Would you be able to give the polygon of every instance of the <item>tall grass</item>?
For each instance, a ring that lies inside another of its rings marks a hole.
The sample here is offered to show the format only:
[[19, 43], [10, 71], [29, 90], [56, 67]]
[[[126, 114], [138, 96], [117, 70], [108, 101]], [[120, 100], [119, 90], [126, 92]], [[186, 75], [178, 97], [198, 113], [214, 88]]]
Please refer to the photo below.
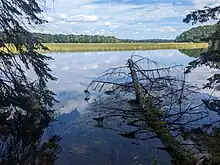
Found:
[[[116, 51], [143, 50], [147, 50], [166, 49], [190, 49], [207, 48], [209, 44], [205, 43], [44, 43], [44, 45], [48, 47], [50, 51], [39, 50], [40, 53], [51, 52], [79, 52], [98, 51]], [[14, 46], [7, 44], [7, 48], [11, 51], [15, 53], [16, 53], [16, 50]], [[0, 48], [0, 50], [7, 51], [7, 49], [5, 48]]]
[[84, 43], [45, 43], [44, 45], [48, 47], [49, 48], [51, 52], [76, 52], [95, 51], [113, 51], [140, 50], [144, 50], [163, 49], [190, 49], [203, 48], [207, 48], [209, 44], [205, 43], [94, 43], [90, 44]]

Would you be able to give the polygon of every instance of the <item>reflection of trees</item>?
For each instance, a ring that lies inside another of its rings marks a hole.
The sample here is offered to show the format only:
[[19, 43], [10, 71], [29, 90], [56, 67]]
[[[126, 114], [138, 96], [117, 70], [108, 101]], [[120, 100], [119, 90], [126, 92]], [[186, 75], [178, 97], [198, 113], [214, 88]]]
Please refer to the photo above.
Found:
[[[0, 44], [0, 133], [0, 155], [1, 153], [0, 164], [53, 164], [60, 147], [58, 144], [59, 138], [55, 136], [51, 138], [48, 142], [42, 143], [40, 139], [43, 133], [44, 128], [48, 126], [49, 122], [52, 121], [54, 112], [53, 106], [54, 100], [54, 93], [47, 88], [47, 81], [57, 79], [50, 74], [50, 69], [47, 63], [51, 58], [39, 53], [39, 49], [46, 49], [28, 30], [27, 26], [32, 27], [47, 22], [38, 16], [43, 12], [40, 6], [41, 1], [29, 0], [0, 0], [0, 29], [1, 33]], [[31, 70], [36, 79], [34, 80], [29, 79], [26, 74], [26, 70]]]
[[[220, 150], [219, 146], [211, 151], [207, 148], [207, 144], [203, 143], [197, 143], [196, 138], [203, 136], [199, 141], [205, 140], [205, 137], [212, 137], [210, 140], [215, 137], [208, 133], [219, 122], [219, 118], [215, 116], [214, 118], [210, 119], [211, 114], [213, 118], [213, 113], [206, 109], [204, 104], [199, 99], [198, 89], [185, 81], [184, 75], [179, 73], [178, 70], [179, 66], [161, 68], [153, 61], [141, 57], [133, 56], [128, 61], [127, 65], [122, 67], [109, 69], [98, 79], [92, 82], [88, 87], [101, 91], [105, 91], [109, 96], [104, 97], [92, 103], [90, 107], [95, 116], [94, 118], [97, 122], [98, 126], [118, 131], [121, 136], [128, 138], [144, 140], [154, 138], [160, 138], [164, 145], [164, 149], [174, 158], [174, 164], [195, 164], [200, 161], [204, 163], [209, 157], [211, 154], [213, 163], [220, 162], [217, 154]], [[131, 65], [131, 60], [134, 63]], [[143, 60], [146, 63], [142, 64]]]
[[43, 134], [44, 130], [48, 125], [50, 121], [43, 117], [32, 118], [34, 117], [20, 114], [22, 113], [15, 113], [13, 118], [9, 119], [9, 113], [5, 113], [0, 115], [0, 149], [1, 147], [0, 154], [0, 164], [9, 164], [7, 165], [19, 164], [23, 165], [30, 164], [34, 164], [45, 165], [54, 164], [60, 151], [60, 147], [58, 143], [60, 139], [57, 135], [51, 137], [46, 141], [40, 141]]
[[189, 56], [190, 57], [196, 57], [194, 58], [200, 57], [201, 54], [207, 52], [207, 49], [180, 49], [179, 51], [184, 54]]

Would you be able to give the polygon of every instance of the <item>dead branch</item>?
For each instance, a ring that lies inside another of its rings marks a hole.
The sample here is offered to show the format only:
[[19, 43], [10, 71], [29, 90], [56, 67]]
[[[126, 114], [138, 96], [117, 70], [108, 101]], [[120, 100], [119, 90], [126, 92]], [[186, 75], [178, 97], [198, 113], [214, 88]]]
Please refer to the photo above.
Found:
[[[176, 138], [181, 135], [181, 130], [188, 129], [193, 129], [196, 127], [200, 127], [204, 126], [198, 122], [208, 118], [209, 114], [202, 102], [195, 104], [193, 101], [198, 98], [199, 93], [197, 92], [199, 89], [185, 81], [185, 75], [181, 79], [171, 74], [174, 70], [178, 70], [179, 65], [167, 67], [160, 67], [153, 61], [149, 59], [134, 55], [127, 61], [127, 66], [112, 68], [106, 71], [102, 77], [101, 75], [100, 79], [92, 81], [89, 87], [100, 91], [111, 90], [115, 91], [118, 94], [112, 97], [108, 97], [103, 100], [99, 100], [98, 105], [95, 101], [96, 106], [92, 107], [93, 111], [99, 113], [99, 119], [103, 120], [115, 118], [121, 121], [116, 121], [116, 126], [120, 127], [123, 125], [131, 126], [132, 130], [119, 133], [122, 135], [137, 138], [137, 134], [146, 134], [149, 130], [153, 132], [161, 139], [170, 155], [176, 160], [176, 164], [196, 164], [199, 160], [192, 153], [192, 149], [197, 148], [195, 142], [190, 149], [185, 148]], [[146, 59], [149, 67], [151, 63], [159, 68], [145, 69], [140, 66], [140, 62], [144, 62]], [[135, 57], [140, 59], [134, 60]], [[176, 132], [174, 136], [174, 131]]]

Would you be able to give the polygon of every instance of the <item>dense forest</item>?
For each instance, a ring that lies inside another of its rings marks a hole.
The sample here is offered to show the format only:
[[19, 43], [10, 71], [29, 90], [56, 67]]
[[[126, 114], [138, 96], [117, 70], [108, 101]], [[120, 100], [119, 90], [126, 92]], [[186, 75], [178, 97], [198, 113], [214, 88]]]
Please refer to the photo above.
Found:
[[[52, 34], [38, 33], [34, 33], [34, 35], [38, 38], [40, 42], [45, 43], [149, 43], [174, 42], [174, 40], [162, 39], [146, 39], [142, 40], [126, 39], [121, 39], [117, 38], [114, 36], [93, 35], [82, 35], [66, 34], [68, 35], [62, 34]], [[0, 36], [0, 40], [1, 40], [5, 41], [4, 36], [1, 32]]]
[[66, 35], [62, 34], [57, 34], [53, 35], [51, 34], [35, 33], [35, 36], [39, 38], [41, 42], [46, 43], [149, 43], [168, 42], [172, 42], [175, 40], [159, 39], [146, 39], [142, 40], [126, 39], [121, 39], [117, 38], [114, 36], [93, 35], [76, 35], [70, 34]]
[[39, 38], [40, 41], [44, 43], [117, 43], [121, 41], [117, 38], [113, 36], [109, 36], [91, 35], [75, 35], [71, 34], [67, 35], [61, 34], [54, 34], [56, 35], [51, 34], [35, 33], [34, 35], [38, 38]]
[[214, 33], [215, 33], [219, 25], [206, 25], [204, 26], [200, 26], [193, 28], [191, 28], [191, 29], [184, 32], [178, 36], [177, 36], [175, 41], [178, 42], [207, 42], [207, 39]]

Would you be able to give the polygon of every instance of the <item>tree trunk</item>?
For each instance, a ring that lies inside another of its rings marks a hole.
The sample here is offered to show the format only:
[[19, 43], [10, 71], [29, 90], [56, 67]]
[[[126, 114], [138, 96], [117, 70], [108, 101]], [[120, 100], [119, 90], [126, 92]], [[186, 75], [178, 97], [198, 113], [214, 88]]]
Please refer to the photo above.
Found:
[[195, 165], [198, 160], [183, 148], [176, 139], [169, 131], [170, 130], [166, 129], [165, 124], [164, 122], [160, 121], [159, 115], [161, 114], [161, 111], [154, 106], [151, 99], [144, 95], [142, 86], [141, 85], [138, 79], [138, 77], [134, 67], [134, 63], [131, 58], [128, 61], [128, 66], [131, 72], [131, 76], [133, 81], [133, 83], [135, 90], [136, 96], [136, 100], [139, 104], [144, 110], [144, 115], [149, 126], [157, 135], [163, 143], [165, 145], [166, 149], [171, 156], [174, 160], [176, 165]]
[[134, 64], [131, 58], [130, 60], [129, 58], [128, 62], [128, 66], [131, 72], [132, 79], [135, 90], [136, 98], [136, 103], [140, 105], [141, 103], [141, 101], [143, 98], [144, 97], [142, 89], [139, 82], [137, 74], [134, 68]]

